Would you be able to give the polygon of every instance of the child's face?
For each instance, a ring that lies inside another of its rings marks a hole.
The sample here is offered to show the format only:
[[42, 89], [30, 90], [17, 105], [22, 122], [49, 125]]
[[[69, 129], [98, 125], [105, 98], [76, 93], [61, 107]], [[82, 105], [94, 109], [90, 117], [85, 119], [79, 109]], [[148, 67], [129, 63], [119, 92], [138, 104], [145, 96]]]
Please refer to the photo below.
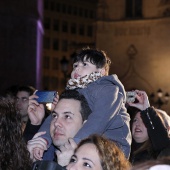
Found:
[[77, 62], [73, 64], [73, 70], [71, 74], [71, 78], [74, 79], [79, 78], [92, 73], [93, 72], [101, 72], [102, 69], [100, 68], [95, 68], [97, 67], [93, 64], [87, 61], [83, 61], [85, 62]]

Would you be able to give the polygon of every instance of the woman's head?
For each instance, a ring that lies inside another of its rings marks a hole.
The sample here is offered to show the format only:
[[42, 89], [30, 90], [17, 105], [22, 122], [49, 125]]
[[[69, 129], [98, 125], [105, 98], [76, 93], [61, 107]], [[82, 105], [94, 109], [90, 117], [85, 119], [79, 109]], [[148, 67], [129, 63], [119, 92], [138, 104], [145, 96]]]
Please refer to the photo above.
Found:
[[111, 63], [110, 59], [109, 59], [104, 51], [102, 51], [95, 49], [85, 48], [87, 49], [82, 49], [75, 57], [73, 63], [73, 70], [71, 75], [71, 79], [72, 78], [82, 77], [93, 72], [99, 72], [103, 75], [108, 75], [109, 69]]
[[83, 140], [80, 143], [75, 151], [75, 154], [73, 155], [69, 164], [67, 167], [67, 170], [75, 170], [76, 168], [80, 170], [87, 169], [87, 168], [95, 170], [127, 170], [129, 167], [129, 163], [126, 159], [122, 151], [116, 146], [114, 142], [110, 141], [107, 139], [103, 137], [96, 135], [91, 135], [90, 137]]
[[135, 115], [133, 119], [132, 120], [132, 136], [135, 141], [136, 142], [138, 143], [142, 143], [148, 140], [149, 138], [148, 134], [147, 129], [145, 126], [141, 117], [141, 113], [139, 110]]
[[[136, 111], [136, 113], [135, 113], [133, 118], [132, 119], [132, 124], [131, 122], [132, 130], [132, 136], [134, 140], [138, 143], [141, 143], [147, 141], [149, 138], [147, 129], [143, 122], [142, 117], [141, 119], [141, 114], [145, 114], [146, 113], [141, 113], [141, 111]], [[170, 132], [169, 130], [170, 126], [170, 118], [167, 114], [167, 113], [162, 110], [153, 108], [154, 114], [157, 114], [162, 122], [162, 123], [165, 127], [165, 129], [166, 127], [169, 135]]]

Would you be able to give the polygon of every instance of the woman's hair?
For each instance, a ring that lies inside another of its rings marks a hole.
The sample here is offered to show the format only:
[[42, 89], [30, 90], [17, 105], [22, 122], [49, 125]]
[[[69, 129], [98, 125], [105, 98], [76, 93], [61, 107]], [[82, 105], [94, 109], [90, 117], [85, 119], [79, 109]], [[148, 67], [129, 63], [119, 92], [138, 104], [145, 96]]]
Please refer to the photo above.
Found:
[[163, 157], [163, 158], [155, 160], [150, 160], [140, 163], [137, 164], [133, 166], [130, 170], [148, 170], [152, 167], [156, 165], [170, 165], [170, 157]]
[[80, 147], [85, 144], [90, 143], [94, 144], [97, 149], [97, 150], [99, 154], [100, 159], [103, 170], [127, 170], [130, 168], [130, 164], [128, 160], [126, 159], [124, 154], [117, 146], [114, 142], [107, 139], [101, 136], [94, 134], [95, 135], [91, 135], [87, 138], [81, 141], [78, 146], [76, 150]]
[[76, 55], [75, 56], [73, 60], [73, 63], [78, 62], [83, 62], [88, 61], [95, 65], [97, 69], [98, 68], [105, 68], [106, 75], [108, 75], [109, 70], [111, 62], [111, 61], [104, 51], [95, 49], [92, 49], [88, 47], [89, 48], [84, 48]]
[[20, 116], [17, 112], [14, 105], [8, 101], [4, 98], [0, 97], [0, 169], [5, 170], [14, 170], [12, 169], [19, 170], [29, 170], [31, 166], [31, 162], [29, 157], [29, 153], [27, 150], [26, 144], [22, 137], [21, 121], [21, 117]]

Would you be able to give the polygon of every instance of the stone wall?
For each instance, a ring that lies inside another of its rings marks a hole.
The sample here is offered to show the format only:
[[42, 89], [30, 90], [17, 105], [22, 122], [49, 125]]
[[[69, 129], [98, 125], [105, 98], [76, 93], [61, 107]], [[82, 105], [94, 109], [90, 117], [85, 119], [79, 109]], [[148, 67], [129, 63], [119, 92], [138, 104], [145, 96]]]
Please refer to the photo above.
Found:
[[[158, 17], [156, 12], [155, 12], [155, 8], [159, 6], [153, 5], [155, 7], [153, 13], [151, 10], [152, 15], [155, 13], [154, 18], [148, 19], [151, 15], [147, 14], [148, 18], [139, 19], [131, 20], [120, 20], [118, 21], [112, 20], [106, 21], [108, 20], [98, 20], [96, 24], [97, 31], [96, 34], [96, 46], [97, 48], [105, 50], [112, 59], [112, 63], [110, 73], [117, 74], [125, 86], [125, 90], [138, 89], [145, 90], [149, 95], [153, 92], [155, 93], [160, 87], [164, 92], [168, 92], [170, 95], [170, 17]], [[170, 112], [170, 100], [168, 104], [162, 107]], [[154, 1], [158, 4], [158, 1]], [[157, 8], [157, 12], [159, 11]]]

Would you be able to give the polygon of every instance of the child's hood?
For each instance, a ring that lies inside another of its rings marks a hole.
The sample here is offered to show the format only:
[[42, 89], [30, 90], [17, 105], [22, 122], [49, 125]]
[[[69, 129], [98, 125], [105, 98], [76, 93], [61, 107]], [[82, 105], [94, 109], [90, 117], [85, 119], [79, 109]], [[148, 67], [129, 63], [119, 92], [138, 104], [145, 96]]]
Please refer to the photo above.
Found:
[[102, 84], [108, 83], [108, 81], [119, 87], [119, 93], [121, 93], [123, 95], [124, 99], [125, 102], [126, 98], [126, 94], [124, 86], [118, 78], [119, 77], [115, 74], [107, 76], [104, 76], [99, 79], [100, 83], [104, 83]]

